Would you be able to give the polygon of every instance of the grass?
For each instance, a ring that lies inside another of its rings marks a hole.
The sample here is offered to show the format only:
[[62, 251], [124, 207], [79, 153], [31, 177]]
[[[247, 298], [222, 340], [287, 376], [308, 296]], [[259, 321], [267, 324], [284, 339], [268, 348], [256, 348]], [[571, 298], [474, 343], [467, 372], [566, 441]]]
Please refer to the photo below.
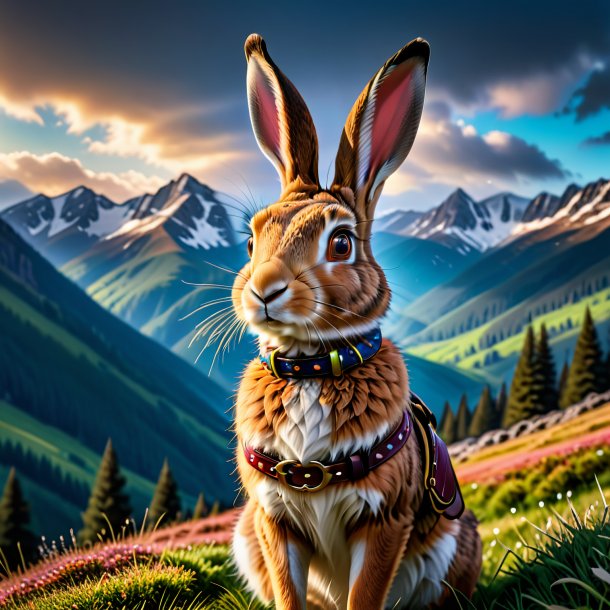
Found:
[[[488, 584], [479, 585], [477, 593], [469, 607], [491, 610], [530, 610], [545, 608], [550, 610], [579, 609], [601, 609], [610, 607], [610, 531], [608, 506], [600, 487], [601, 499], [587, 509], [583, 517], [579, 516], [570, 503], [570, 515], [566, 518], [556, 512], [548, 516], [545, 528], [527, 522], [528, 531], [520, 534], [521, 542], [513, 547], [503, 544], [503, 558], [494, 577]], [[506, 562], [512, 560], [508, 568]]]
[[[142, 546], [125, 541], [61, 554], [54, 554], [24, 574], [0, 584], [0, 607], [10, 610], [105, 610], [109, 608], [125, 610], [263, 610], [267, 608], [246, 593], [237, 577], [228, 546], [196, 546], [173, 550], [160, 550], [153, 546]], [[608, 506], [600, 488], [584, 492], [572, 498], [581, 511], [580, 516], [568, 500], [526, 511], [482, 524], [481, 531], [484, 542], [484, 573], [473, 601], [460, 600], [461, 607], [485, 610], [584, 609], [601, 610], [610, 606], [610, 531]]]
[[[537, 543], [544, 537], [540, 532], [557, 526], [560, 518], [569, 519], [571, 512], [568, 501], [584, 510], [598, 510], [603, 505], [598, 488], [593, 478], [589, 484], [581, 486], [577, 491], [567, 490], [558, 493], [553, 500], [546, 501], [534, 499], [527, 505], [517, 503], [498, 516], [488, 516], [467, 499], [467, 506], [475, 510], [475, 514], [482, 513], [479, 529], [483, 544], [483, 564], [480, 582], [487, 585], [491, 582], [501, 564], [508, 569], [517, 563], [517, 555], [526, 560], [533, 558], [527, 548], [533, 543]], [[507, 547], [514, 551], [509, 557], [505, 558]]]
[[0, 607], [12, 610], [71, 610], [142, 609], [186, 610], [237, 609], [262, 610], [263, 606], [242, 591], [230, 559], [228, 547], [205, 546], [176, 550], [157, 551], [153, 548], [124, 543], [115, 543], [83, 550], [74, 550], [60, 555], [54, 554], [22, 576], [6, 581], [0, 591]]

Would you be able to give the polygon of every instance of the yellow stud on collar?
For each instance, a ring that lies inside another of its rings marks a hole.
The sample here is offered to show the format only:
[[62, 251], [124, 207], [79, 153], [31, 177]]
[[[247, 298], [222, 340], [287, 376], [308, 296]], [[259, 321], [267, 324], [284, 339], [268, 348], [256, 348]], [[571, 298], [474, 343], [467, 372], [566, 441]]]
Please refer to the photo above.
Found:
[[334, 376], [338, 377], [342, 375], [342, 369], [338, 351], [335, 349], [330, 352], [329, 355], [331, 363], [332, 372]]
[[269, 362], [271, 369], [273, 373], [276, 377], [280, 377], [276, 369], [275, 360], [276, 355], [280, 348], [276, 348], [276, 349], [272, 351], [269, 357]]

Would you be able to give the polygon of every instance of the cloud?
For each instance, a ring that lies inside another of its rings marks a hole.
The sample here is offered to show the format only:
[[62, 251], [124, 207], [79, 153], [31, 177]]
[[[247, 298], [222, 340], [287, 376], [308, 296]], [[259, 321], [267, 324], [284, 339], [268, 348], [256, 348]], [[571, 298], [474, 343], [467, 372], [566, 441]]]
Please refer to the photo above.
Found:
[[559, 66], [551, 72], [534, 74], [522, 77], [505, 80], [501, 80], [486, 87], [479, 105], [499, 110], [501, 115], [505, 118], [510, 118], [527, 114], [532, 115], [543, 115], [551, 112], [564, 105], [567, 96], [574, 83], [579, 81], [594, 66], [594, 60], [584, 56], [578, 56], [568, 65]]
[[[85, 96], [71, 99], [66, 93], [56, 94], [45, 91], [42, 85], [36, 93], [14, 92], [11, 99], [5, 94], [0, 96], [0, 106], [10, 116], [29, 122], [44, 123], [39, 109], [43, 108], [61, 118], [55, 124], [65, 125], [68, 133], [80, 136], [90, 152], [102, 155], [139, 158], [152, 166], [174, 173], [188, 171], [193, 173], [205, 171], [247, 158], [248, 154], [242, 150], [242, 140], [246, 134], [218, 133], [218, 124], [210, 125], [209, 129], [205, 129], [206, 122], [216, 123], [213, 118], [202, 119], [207, 113], [202, 109], [187, 108], [178, 105], [168, 110], [153, 107], [134, 109], [131, 101], [120, 108], [107, 105], [102, 98], [89, 99]], [[94, 129], [102, 135], [88, 135]]]
[[585, 84], [573, 93], [568, 104], [563, 111], [568, 112], [573, 111], [578, 122], [588, 117], [596, 114], [604, 108], [610, 108], [610, 67], [606, 65], [593, 71]]
[[593, 136], [586, 139], [582, 142], [582, 146], [588, 147], [591, 146], [610, 146], [610, 131], [609, 131], [599, 136]]
[[146, 176], [138, 172], [130, 171], [120, 173], [102, 172], [95, 172], [84, 167], [79, 160], [56, 153], [38, 155], [25, 151], [0, 154], [0, 180], [18, 180], [28, 186], [31, 190], [53, 196], [64, 192], [82, 184], [117, 201], [122, 201], [131, 197], [156, 190], [167, 181], [157, 176]]
[[[430, 90], [468, 108], [499, 108], [507, 116], [544, 112], [563, 99], [562, 92], [580, 77], [587, 66], [610, 53], [607, 25], [610, 19], [610, 3], [582, 0], [577, 11], [569, 3], [516, 1], [509, 8], [486, 0], [472, 0], [467, 9], [456, 2], [398, 3], [365, 4], [346, 15], [344, 7], [330, 2], [307, 8], [320, 40], [333, 40], [332, 50], [326, 45], [312, 45], [308, 28], [286, 28], [286, 20], [300, 15], [300, 9], [237, 0], [229, 17], [223, 3], [185, 3], [169, 15], [165, 3], [149, 2], [145, 11], [137, 4], [109, 0], [103, 3], [41, 3], [34, 21], [27, 3], [7, 3], [0, 24], [0, 104], [12, 117], [41, 123], [40, 108], [49, 105], [64, 116], [71, 133], [82, 134], [98, 123], [104, 128], [102, 137], [92, 137], [91, 147], [96, 153], [135, 156], [172, 171], [203, 169], [240, 158], [244, 151], [256, 150], [249, 134], [245, 89], [245, 64], [241, 47], [247, 34], [256, 29], [263, 31], [280, 66], [308, 93], [323, 91], [330, 99], [349, 94], [349, 106], [365, 81], [391, 53], [411, 38], [420, 35], [431, 41]], [[366, 45], [353, 43], [366, 36]]]
[[497, 130], [482, 134], [477, 133], [476, 129], [463, 121], [453, 122], [448, 104], [436, 102], [426, 106], [416, 141], [406, 163], [388, 182], [385, 194], [394, 196], [412, 189], [419, 190], [430, 184], [461, 185], [465, 187], [472, 186], [476, 188], [490, 180], [506, 186], [530, 180], [544, 180], [563, 179], [570, 176], [558, 160], [551, 159], [537, 146], [511, 134]]
[[[581, 0], [577, 12], [570, 3], [515, 1], [509, 7], [486, 0], [472, 0], [467, 7], [449, 0], [432, 3], [356, 3], [347, 14], [340, 3], [314, 3], [307, 9], [319, 40], [333, 40], [332, 45], [311, 43], [311, 30], [305, 27], [286, 28], [287, 22], [302, 17], [300, 7], [236, 0], [229, 15], [224, 4], [184, 2], [168, 13], [166, 2], [148, 2], [144, 11], [139, 4], [108, 0], [103, 3], [38, 3], [35, 20], [27, 3], [5, 3], [0, 22], [0, 108], [18, 120], [54, 126], [58, 118], [67, 131], [79, 137], [92, 154], [141, 159], [151, 167], [150, 173], [165, 175], [188, 171], [222, 189], [222, 174], [247, 175], [248, 186], [276, 194], [276, 176], [265, 166], [250, 131], [245, 92], [244, 38], [252, 31], [264, 32], [271, 54], [308, 100], [321, 100], [315, 108], [327, 123], [330, 137], [338, 137], [347, 112], [367, 80], [391, 54], [410, 39], [421, 35], [432, 43], [428, 99], [470, 111], [497, 109], [506, 117], [547, 112], [565, 104], [567, 95], [596, 62], [610, 55], [607, 25], [610, 19], [610, 3]], [[513, 136], [477, 134], [472, 125], [456, 125], [449, 116], [432, 120], [427, 101], [425, 122], [410, 159], [386, 187], [396, 193], [438, 180], [455, 184], [474, 183], [492, 178], [500, 183], [565, 175], [564, 169], [536, 146]], [[116, 174], [108, 175], [124, 181], [123, 191], [134, 189], [135, 179]], [[341, 106], [341, 124], [326, 120]]]

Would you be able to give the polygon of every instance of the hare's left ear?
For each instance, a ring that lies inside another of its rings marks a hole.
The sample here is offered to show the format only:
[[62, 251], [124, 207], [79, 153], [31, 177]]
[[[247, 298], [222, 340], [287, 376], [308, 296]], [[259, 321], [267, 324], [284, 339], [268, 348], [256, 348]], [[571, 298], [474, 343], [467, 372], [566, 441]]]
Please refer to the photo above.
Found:
[[264, 40], [257, 34], [252, 34], [246, 40], [245, 51], [248, 64], [247, 75], [247, 88], [249, 109], [252, 126], [260, 148], [275, 166], [280, 176], [283, 192], [298, 179], [297, 188], [304, 185], [318, 187], [318, 144], [316, 131], [309, 111], [303, 99], [295, 87], [274, 63], [268, 53]]
[[385, 181], [403, 162], [411, 149], [419, 124], [423, 107], [426, 77], [430, 48], [426, 41], [418, 38], [410, 42], [384, 64], [364, 89], [350, 112], [343, 131], [336, 160], [333, 190], [349, 187], [354, 192], [355, 202], [361, 217], [372, 220], [375, 205]]

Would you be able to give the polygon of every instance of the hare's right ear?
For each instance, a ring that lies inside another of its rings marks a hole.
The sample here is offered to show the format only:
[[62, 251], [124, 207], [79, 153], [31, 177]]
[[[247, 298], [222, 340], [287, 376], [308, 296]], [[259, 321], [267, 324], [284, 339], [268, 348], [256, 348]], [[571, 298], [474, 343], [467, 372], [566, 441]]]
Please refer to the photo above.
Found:
[[403, 162], [411, 149], [419, 124], [423, 106], [427, 67], [429, 56], [429, 45], [424, 39], [415, 39], [399, 51], [384, 64], [367, 85], [352, 108], [345, 125], [337, 154], [333, 190], [349, 187], [353, 192], [357, 211], [362, 218], [373, 219], [375, 205], [385, 181]]
[[318, 186], [318, 141], [312, 119], [304, 100], [294, 86], [273, 62], [268, 53], [264, 40], [257, 34], [252, 34], [246, 39], [245, 52], [248, 64], [247, 75], [247, 88], [249, 109], [252, 126], [260, 148], [275, 166], [280, 176], [283, 191], [299, 178], [304, 185]]

